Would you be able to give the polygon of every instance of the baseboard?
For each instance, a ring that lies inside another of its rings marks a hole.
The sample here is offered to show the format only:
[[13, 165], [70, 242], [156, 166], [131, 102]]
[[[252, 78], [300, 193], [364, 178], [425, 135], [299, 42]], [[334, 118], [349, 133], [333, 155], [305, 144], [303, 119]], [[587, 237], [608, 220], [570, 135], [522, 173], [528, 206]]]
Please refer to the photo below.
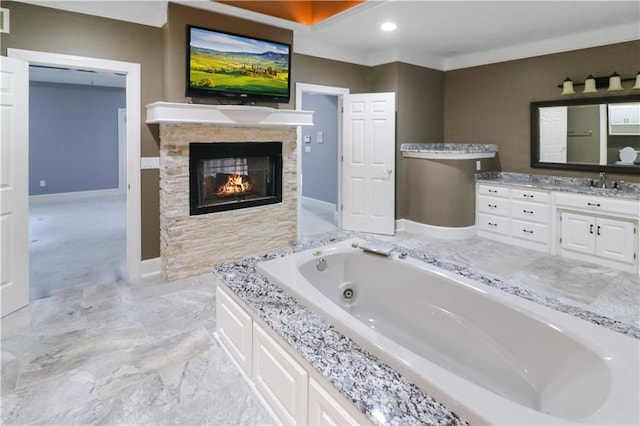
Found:
[[326, 210], [334, 212], [336, 211], [336, 206], [335, 204], [320, 200], [304, 196], [302, 196], [302, 202], [315, 207]]
[[31, 195], [29, 197], [29, 202], [48, 201], [55, 201], [74, 200], [92, 198], [101, 198], [119, 195], [125, 195], [125, 192], [118, 188], [87, 191], [82, 191], [62, 193]]
[[396, 222], [396, 231], [402, 231], [414, 234], [435, 238], [453, 240], [457, 240], [470, 238], [476, 236], [476, 226], [474, 225], [466, 227], [444, 227], [425, 224], [420, 223], [405, 219], [398, 219]]
[[160, 275], [161, 271], [161, 257], [156, 257], [158, 258], [154, 258], [141, 261], [140, 266], [140, 279], [146, 279], [154, 277]]

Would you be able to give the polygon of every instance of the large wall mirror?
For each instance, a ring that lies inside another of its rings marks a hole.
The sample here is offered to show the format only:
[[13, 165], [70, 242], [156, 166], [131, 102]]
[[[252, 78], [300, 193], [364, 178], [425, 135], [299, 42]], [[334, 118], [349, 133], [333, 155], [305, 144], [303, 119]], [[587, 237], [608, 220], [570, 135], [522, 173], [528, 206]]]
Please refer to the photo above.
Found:
[[531, 167], [538, 168], [563, 169], [619, 173], [640, 174], [640, 95], [599, 98], [588, 98], [531, 103]]

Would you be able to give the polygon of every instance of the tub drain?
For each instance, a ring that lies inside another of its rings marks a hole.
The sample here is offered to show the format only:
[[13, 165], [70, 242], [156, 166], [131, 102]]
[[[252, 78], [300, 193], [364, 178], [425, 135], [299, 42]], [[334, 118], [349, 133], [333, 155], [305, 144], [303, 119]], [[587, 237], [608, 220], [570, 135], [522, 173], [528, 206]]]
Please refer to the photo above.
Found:
[[353, 289], [349, 288], [345, 288], [342, 293], [342, 299], [346, 301], [350, 300], [354, 297], [354, 293]]

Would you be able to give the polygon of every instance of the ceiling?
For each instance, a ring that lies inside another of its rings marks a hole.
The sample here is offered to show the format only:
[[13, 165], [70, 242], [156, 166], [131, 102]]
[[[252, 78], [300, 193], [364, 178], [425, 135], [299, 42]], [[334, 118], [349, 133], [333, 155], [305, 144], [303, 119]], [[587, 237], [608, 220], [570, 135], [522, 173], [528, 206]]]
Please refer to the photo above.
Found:
[[[177, 3], [290, 29], [294, 32], [294, 52], [371, 66], [398, 61], [441, 70], [449, 70], [559, 52], [640, 39], [640, 1], [492, 1], [368, 0], [313, 25], [307, 25], [209, 0], [170, 0]], [[26, 2], [160, 27], [166, 23], [166, 1], [153, 0], [141, 1], [88, 1], [26, 0]], [[398, 27], [394, 32], [382, 32], [379, 27], [385, 21], [394, 21]], [[300, 0], [306, 4], [310, 0]]]

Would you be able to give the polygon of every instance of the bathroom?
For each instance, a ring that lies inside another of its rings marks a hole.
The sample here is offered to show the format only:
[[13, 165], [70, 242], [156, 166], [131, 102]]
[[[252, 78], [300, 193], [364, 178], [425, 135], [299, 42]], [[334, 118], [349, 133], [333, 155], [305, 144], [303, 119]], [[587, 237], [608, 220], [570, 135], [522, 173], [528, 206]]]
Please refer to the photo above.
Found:
[[[101, 414], [117, 423], [174, 422], [266, 423], [280, 421], [264, 415], [254, 387], [231, 373], [240, 371], [217, 341], [208, 337], [215, 332], [214, 289], [202, 278], [185, 278], [170, 282], [130, 286], [94, 286], [54, 306], [41, 302], [34, 306], [33, 330], [3, 342], [3, 421], [23, 423], [55, 419], [59, 423], [79, 421], [92, 422]], [[612, 164], [625, 146], [638, 146], [626, 141], [616, 144], [607, 164], [531, 167], [531, 102], [585, 98], [579, 85], [590, 74], [607, 77], [615, 71], [626, 79], [635, 77], [640, 67], [637, 57], [640, 40], [612, 40], [598, 46], [561, 51], [520, 50], [497, 62], [486, 59], [471, 63], [460, 62], [446, 71], [426, 62], [415, 64], [397, 60], [370, 66], [337, 58], [327, 59], [311, 51], [293, 54], [295, 82], [350, 88], [351, 92], [396, 92], [397, 102], [395, 219], [424, 224], [435, 223], [442, 214], [439, 203], [415, 207], [424, 201], [408, 182], [427, 161], [402, 157], [400, 144], [433, 141], [497, 145], [496, 157], [477, 160], [465, 160], [464, 173], [497, 172], [558, 176], [583, 180], [598, 180], [600, 171], [606, 171], [606, 182], [640, 183], [639, 174], [625, 174], [625, 165]], [[142, 70], [162, 70], [157, 73], [145, 72], [141, 107], [159, 100], [184, 103], [184, 54], [183, 50], [184, 24], [212, 26], [211, 22], [251, 33], [259, 27], [264, 36], [292, 38], [291, 32], [273, 26], [257, 26], [254, 22], [172, 3], [167, 14], [172, 25], [162, 28], [16, 2], [2, 2], [12, 10], [12, 33], [2, 37], [3, 55], [7, 47], [103, 57], [142, 63]], [[486, 274], [503, 274], [518, 284], [541, 276], [540, 285], [552, 291], [554, 298], [592, 306], [633, 305], [635, 292], [612, 291], [603, 284], [633, 283], [637, 275], [610, 267], [488, 239], [457, 240], [439, 243], [432, 239], [419, 240], [416, 235], [395, 242], [450, 263], [461, 262]], [[141, 260], [160, 263], [161, 238], [159, 190], [160, 169], [141, 169], [140, 224]], [[397, 377], [398, 392], [370, 389], [381, 400], [415, 401], [417, 406], [432, 407], [429, 395], [418, 393], [413, 385]], [[159, 130], [146, 122], [143, 112], [140, 127], [141, 157], [160, 157]], [[475, 217], [474, 209], [453, 205], [449, 227], [466, 227]], [[38, 356], [57, 350], [69, 357], [45, 366], [39, 365]], [[601, 88], [598, 96], [617, 98], [634, 94], [631, 81], [624, 81], [625, 90], [611, 94]], [[576, 95], [561, 95], [559, 86], [568, 75], [575, 83]], [[385, 423], [385, 412], [371, 410], [362, 422]], [[364, 371], [374, 377], [397, 374], [377, 364]], [[213, 384], [231, 383], [235, 386], [247, 385], [242, 392], [228, 391]], [[224, 365], [225, 381], [206, 365]], [[468, 182], [467, 200], [477, 194], [474, 180]], [[312, 380], [325, 386], [325, 379], [311, 371]], [[634, 324], [631, 309], [620, 322]], [[439, 180], [441, 190], [453, 192], [445, 179]], [[319, 395], [326, 391], [309, 386], [304, 389]], [[347, 408], [349, 415], [358, 416], [359, 409]], [[232, 396], [212, 400], [211, 394]], [[557, 227], [556, 216], [546, 226]], [[224, 410], [238, 417], [221, 417]], [[345, 352], [343, 361], [348, 364], [351, 354]], [[295, 109], [294, 101], [282, 109]], [[80, 346], [61, 347], [75, 341]], [[90, 47], [87, 41], [102, 40]], [[277, 229], [264, 231], [270, 237]], [[451, 165], [441, 161], [443, 170]]]

